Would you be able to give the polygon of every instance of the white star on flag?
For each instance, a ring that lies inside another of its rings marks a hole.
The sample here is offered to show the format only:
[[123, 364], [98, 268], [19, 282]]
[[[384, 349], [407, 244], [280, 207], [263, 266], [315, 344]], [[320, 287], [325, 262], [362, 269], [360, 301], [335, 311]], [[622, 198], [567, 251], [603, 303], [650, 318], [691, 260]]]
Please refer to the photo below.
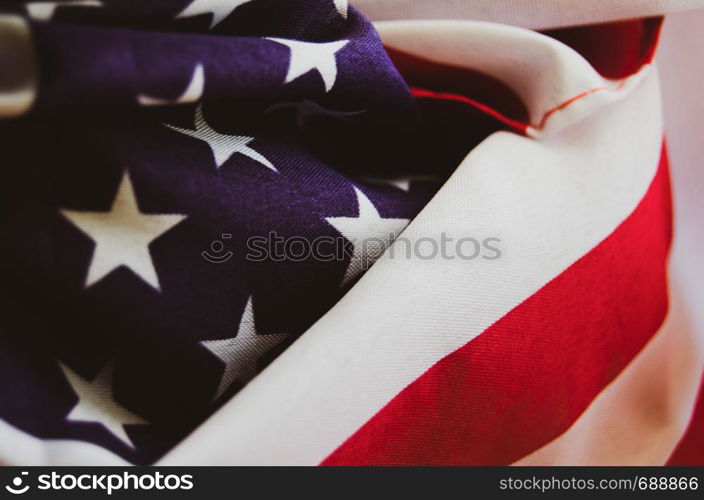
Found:
[[209, 126], [204, 117], [201, 102], [196, 109], [195, 116], [195, 130], [186, 129], [167, 124], [163, 124], [171, 129], [200, 140], [206, 142], [212, 151], [216, 163], [216, 167], [220, 168], [233, 154], [238, 153], [246, 156], [260, 163], [273, 171], [278, 172], [276, 168], [261, 154], [247, 145], [255, 139], [253, 137], [223, 134], [216, 131]]
[[409, 223], [409, 219], [391, 218], [382, 218], [370, 200], [358, 189], [354, 186], [359, 208], [359, 217], [332, 217], [325, 219], [330, 224], [348, 240], [354, 245], [353, 254], [343, 279], [342, 286], [368, 267], [370, 263], [374, 262], [388, 246]]
[[337, 10], [342, 17], [346, 19], [348, 14], [348, 0], [334, 0], [334, 3]]
[[349, 40], [341, 40], [330, 42], [319, 43], [277, 38], [268, 38], [266, 39], [288, 46], [291, 52], [289, 66], [284, 83], [288, 83], [312, 70], [317, 70], [323, 80], [326, 93], [331, 90], [336, 80], [337, 74], [337, 66], [335, 54], [348, 44]]
[[113, 380], [113, 363], [109, 362], [92, 381], [84, 379], [63, 364], [59, 364], [68, 382], [79, 399], [66, 418], [70, 421], [79, 422], [92, 422], [101, 424], [112, 434], [133, 449], [134, 444], [125, 431], [124, 425], [146, 425], [150, 423], [128, 410], [114, 400], [112, 384]]
[[252, 298], [249, 297], [239, 325], [237, 335], [232, 338], [218, 340], [202, 341], [201, 344], [210, 351], [224, 363], [225, 367], [218, 387], [213, 399], [217, 400], [235, 380], [239, 380], [244, 384], [256, 375], [258, 359], [289, 335], [288, 333], [261, 335], [257, 334], [254, 320]]
[[188, 86], [182, 94], [174, 100], [163, 99], [143, 94], [138, 95], [138, 102], [142, 105], [149, 106], [168, 105], [188, 103], [198, 101], [202, 96], [204, 85], [204, 69], [202, 64], [197, 64], [195, 68]]
[[95, 246], [84, 287], [89, 287], [119, 267], [124, 265], [156, 290], [160, 290], [160, 283], [150, 255], [149, 244], [158, 237], [186, 218], [185, 214], [143, 214], [139, 209], [129, 174], [126, 172], [123, 176], [111, 208], [108, 212], [81, 211], [63, 209], [60, 213], [95, 242]]
[[236, 9], [242, 5], [248, 3], [253, 0], [193, 0], [188, 6], [176, 15], [176, 18], [182, 18], [206, 14], [211, 14], [210, 29], [214, 28], [218, 24], [226, 18]]

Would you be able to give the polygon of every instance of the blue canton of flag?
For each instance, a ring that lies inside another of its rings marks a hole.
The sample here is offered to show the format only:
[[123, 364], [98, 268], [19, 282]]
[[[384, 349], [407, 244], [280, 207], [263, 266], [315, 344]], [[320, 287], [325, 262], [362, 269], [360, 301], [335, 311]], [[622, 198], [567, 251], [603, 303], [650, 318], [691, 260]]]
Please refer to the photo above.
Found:
[[[370, 23], [343, 0], [181, 0], [177, 1], [71, 0], [60, 2], [4, 2], [1, 11], [27, 19], [38, 54], [36, 64], [41, 81], [30, 114], [0, 125], [0, 146], [3, 151], [0, 265], [3, 277], [0, 323], [0, 417], [11, 425], [40, 438], [82, 440], [97, 444], [135, 463], [153, 463], [233, 395], [341, 298], [374, 258], [358, 239], [394, 237], [421, 210], [469, 146], [445, 145], [436, 157], [434, 144], [448, 139], [442, 118], [432, 125], [419, 120], [417, 103], [387, 55]], [[343, 241], [340, 259], [248, 259], [251, 238], [272, 235], [309, 241], [324, 237]]]

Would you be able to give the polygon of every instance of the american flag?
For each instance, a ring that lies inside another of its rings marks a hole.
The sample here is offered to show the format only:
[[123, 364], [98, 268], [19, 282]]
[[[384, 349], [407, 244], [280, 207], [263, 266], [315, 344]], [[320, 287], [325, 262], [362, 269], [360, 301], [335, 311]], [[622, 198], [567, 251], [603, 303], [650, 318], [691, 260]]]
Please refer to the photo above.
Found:
[[[697, 258], [671, 266], [673, 222], [668, 153], [681, 154], [665, 142], [656, 52], [665, 14], [704, 7], [702, 0], [587, 2], [534, 1], [311, 0], [11, 0], [0, 3], [0, 434], [0, 462], [23, 465], [170, 464], [318, 465], [703, 464], [704, 408], [696, 402], [704, 364], [704, 322], [691, 276], [704, 276]], [[688, 225], [702, 235], [700, 206]], [[693, 94], [690, 106], [704, 106]]]

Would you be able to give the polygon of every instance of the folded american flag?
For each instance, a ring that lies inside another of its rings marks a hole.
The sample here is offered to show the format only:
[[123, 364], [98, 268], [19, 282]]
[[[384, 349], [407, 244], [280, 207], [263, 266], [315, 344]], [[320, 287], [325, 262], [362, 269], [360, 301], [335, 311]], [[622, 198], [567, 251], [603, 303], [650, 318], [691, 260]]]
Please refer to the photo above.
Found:
[[625, 464], [702, 463], [702, 454], [686, 447], [702, 435], [692, 415], [704, 354], [676, 293], [669, 294], [667, 269], [672, 231], [667, 149], [664, 144], [658, 75], [653, 62], [664, 12], [703, 6], [701, 2], [625, 1], [610, 9], [577, 4], [563, 14], [555, 2], [492, 2], [359, 1], [359, 10], [344, 0], [66, 0], [0, 3], [1, 286], [0, 291], [0, 461], [17, 464]]

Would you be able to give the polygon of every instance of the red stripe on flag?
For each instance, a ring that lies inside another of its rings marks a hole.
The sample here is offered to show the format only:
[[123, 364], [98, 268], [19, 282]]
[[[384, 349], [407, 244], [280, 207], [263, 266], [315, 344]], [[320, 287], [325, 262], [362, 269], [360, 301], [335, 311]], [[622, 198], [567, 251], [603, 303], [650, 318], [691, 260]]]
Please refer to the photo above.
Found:
[[666, 263], [671, 235], [670, 192], [666, 153], [664, 147], [658, 171], [647, 193], [633, 213], [608, 237], [575, 263], [469, 343], [441, 360], [402, 391], [324, 461], [322, 465], [398, 465], [509, 464], [534, 451], [566, 431], [594, 398], [629, 362], [660, 327], [667, 310]]
[[543, 33], [569, 46], [578, 52], [603, 76], [610, 79], [618, 79], [625, 78], [639, 71], [643, 65], [651, 63], [659, 41], [663, 17], [659, 16], [584, 26], [571, 27], [545, 31]]

